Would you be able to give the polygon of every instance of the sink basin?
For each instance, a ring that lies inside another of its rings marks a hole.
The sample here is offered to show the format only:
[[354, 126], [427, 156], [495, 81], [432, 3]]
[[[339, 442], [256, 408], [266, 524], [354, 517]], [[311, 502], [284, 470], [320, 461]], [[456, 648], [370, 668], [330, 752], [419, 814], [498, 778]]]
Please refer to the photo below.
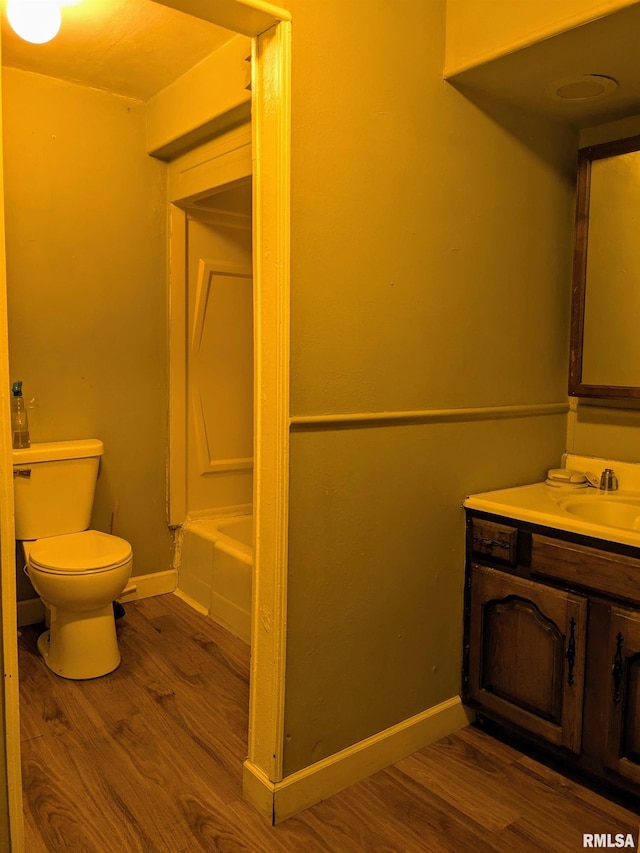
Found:
[[562, 502], [561, 506], [568, 513], [586, 521], [601, 525], [640, 531], [640, 499], [596, 495], [572, 499]]

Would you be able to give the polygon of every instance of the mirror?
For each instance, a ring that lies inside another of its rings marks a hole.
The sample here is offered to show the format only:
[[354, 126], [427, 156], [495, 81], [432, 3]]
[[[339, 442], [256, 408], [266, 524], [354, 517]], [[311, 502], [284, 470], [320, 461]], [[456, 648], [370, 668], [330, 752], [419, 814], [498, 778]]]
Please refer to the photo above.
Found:
[[623, 398], [640, 398], [640, 135], [625, 139], [584, 148], [579, 151], [577, 191], [576, 232], [572, 297], [569, 392], [572, 396]]

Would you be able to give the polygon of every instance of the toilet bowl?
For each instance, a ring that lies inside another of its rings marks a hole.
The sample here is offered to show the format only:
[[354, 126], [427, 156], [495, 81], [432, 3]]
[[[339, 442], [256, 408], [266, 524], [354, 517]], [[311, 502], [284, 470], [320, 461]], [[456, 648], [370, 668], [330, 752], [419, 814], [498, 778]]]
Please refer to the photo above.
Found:
[[38, 638], [38, 648], [48, 667], [62, 677], [78, 680], [99, 677], [116, 669], [121, 660], [117, 639], [112, 603], [127, 585], [132, 570], [132, 550], [127, 540], [94, 530], [62, 535], [24, 543], [27, 573], [34, 588], [50, 612], [49, 629]]
[[121, 658], [117, 641], [113, 602], [125, 589], [132, 571], [132, 550], [130, 544], [122, 538], [89, 528], [100, 458], [103, 453], [103, 443], [95, 439], [44, 443], [13, 451], [16, 539], [23, 545], [26, 571], [34, 588], [49, 612], [49, 629], [38, 639], [38, 648], [47, 666], [60, 677], [81, 680], [106, 675], [119, 665]]

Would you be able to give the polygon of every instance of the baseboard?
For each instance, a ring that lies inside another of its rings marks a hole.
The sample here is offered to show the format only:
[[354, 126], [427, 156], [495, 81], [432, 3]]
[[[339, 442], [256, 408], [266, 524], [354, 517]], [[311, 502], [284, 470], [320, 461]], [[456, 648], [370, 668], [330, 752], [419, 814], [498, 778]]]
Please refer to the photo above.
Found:
[[[118, 600], [124, 603], [143, 598], [174, 592], [177, 584], [177, 570], [172, 570], [165, 571], [132, 577], [129, 583]], [[44, 621], [44, 606], [38, 597], [17, 602], [17, 623], [19, 628]]]
[[247, 759], [243, 767], [243, 795], [269, 822], [279, 823], [307, 808], [438, 740], [468, 725], [472, 718], [468, 709], [463, 706], [460, 697], [456, 696], [289, 776], [277, 783], [271, 782], [260, 769]]
[[118, 599], [122, 603], [135, 600], [173, 592], [175, 591], [177, 584], [177, 569], [173, 569], [159, 572], [151, 573], [144, 575], [132, 576], [128, 585]]

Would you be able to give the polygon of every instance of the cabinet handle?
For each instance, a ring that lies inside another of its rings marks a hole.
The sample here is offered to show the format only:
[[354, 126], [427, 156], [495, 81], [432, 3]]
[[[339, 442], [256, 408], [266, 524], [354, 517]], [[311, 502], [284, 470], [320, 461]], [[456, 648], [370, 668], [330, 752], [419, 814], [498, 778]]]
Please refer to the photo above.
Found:
[[616, 705], [620, 700], [620, 691], [623, 673], [623, 661], [622, 650], [624, 639], [622, 633], [619, 632], [616, 637], [616, 647], [612, 669], [613, 683], [614, 687], [613, 700]]
[[492, 549], [496, 548], [504, 550], [509, 550], [510, 544], [506, 541], [502, 541], [480, 536], [476, 534], [473, 538], [474, 544], [484, 546]]
[[574, 682], [574, 670], [576, 653], [575, 634], [576, 621], [573, 616], [570, 621], [570, 633], [567, 651], [565, 656], [568, 663], [568, 685], [572, 686]]

